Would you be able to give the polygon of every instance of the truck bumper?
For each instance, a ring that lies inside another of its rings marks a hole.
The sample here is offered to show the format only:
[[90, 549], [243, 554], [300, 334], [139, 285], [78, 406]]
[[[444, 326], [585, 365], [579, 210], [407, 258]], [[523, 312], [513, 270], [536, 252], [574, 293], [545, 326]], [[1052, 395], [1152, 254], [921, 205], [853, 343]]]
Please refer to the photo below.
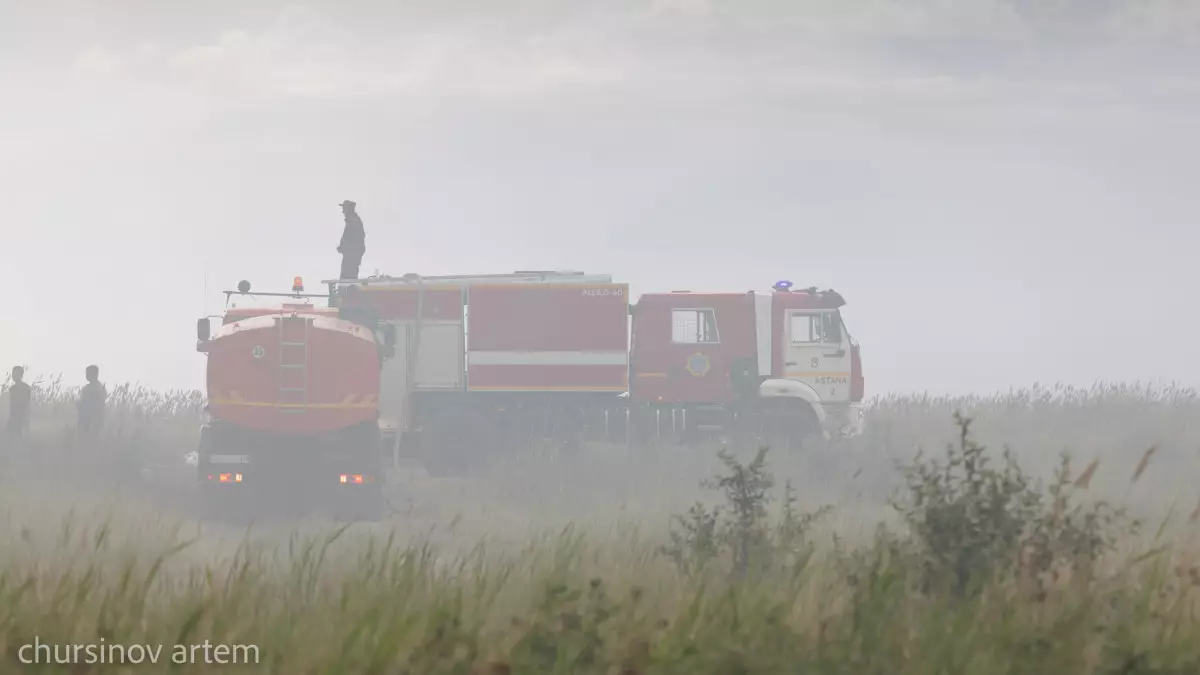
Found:
[[202, 489], [209, 494], [247, 493], [278, 498], [282, 501], [333, 498], [345, 495], [380, 490], [386, 481], [378, 437], [373, 434], [315, 438], [297, 437], [273, 437], [234, 429], [216, 430], [205, 427], [202, 431], [199, 451], [186, 457], [187, 464], [193, 466]]
[[851, 438], [862, 435], [865, 428], [864, 406], [860, 403], [851, 403], [834, 406], [826, 406], [825, 410], [826, 414], [823, 429], [826, 438], [831, 439]]

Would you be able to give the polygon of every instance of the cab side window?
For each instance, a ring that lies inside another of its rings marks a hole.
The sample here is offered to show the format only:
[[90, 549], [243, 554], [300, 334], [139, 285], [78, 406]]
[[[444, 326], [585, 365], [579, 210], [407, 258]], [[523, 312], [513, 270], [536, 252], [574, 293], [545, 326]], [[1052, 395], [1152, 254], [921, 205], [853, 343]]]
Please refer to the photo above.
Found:
[[672, 314], [672, 342], [679, 344], [710, 344], [719, 342], [715, 313], [714, 309], [673, 309]]

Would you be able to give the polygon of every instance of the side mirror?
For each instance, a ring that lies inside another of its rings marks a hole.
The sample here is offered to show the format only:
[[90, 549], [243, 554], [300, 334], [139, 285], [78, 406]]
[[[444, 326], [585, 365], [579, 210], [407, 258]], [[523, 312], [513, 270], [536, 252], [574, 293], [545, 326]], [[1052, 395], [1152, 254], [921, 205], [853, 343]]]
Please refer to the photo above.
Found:
[[822, 317], [825, 341], [829, 343], [838, 344], [842, 343], [842, 325], [840, 316], [833, 314]]
[[385, 324], [382, 328], [384, 344], [390, 347], [395, 347], [397, 337], [395, 324]]
[[202, 318], [197, 320], [197, 339], [200, 341], [206, 341], [210, 338], [211, 330], [210, 322], [208, 318]]

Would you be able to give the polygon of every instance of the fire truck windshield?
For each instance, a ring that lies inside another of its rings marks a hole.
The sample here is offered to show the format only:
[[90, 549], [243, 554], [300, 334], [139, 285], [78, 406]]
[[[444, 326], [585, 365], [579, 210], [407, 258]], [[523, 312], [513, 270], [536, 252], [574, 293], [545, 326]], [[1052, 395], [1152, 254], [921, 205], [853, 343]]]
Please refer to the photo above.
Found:
[[790, 336], [793, 344], [838, 344], [842, 338], [842, 323], [839, 313], [835, 311], [794, 312], [791, 316]]

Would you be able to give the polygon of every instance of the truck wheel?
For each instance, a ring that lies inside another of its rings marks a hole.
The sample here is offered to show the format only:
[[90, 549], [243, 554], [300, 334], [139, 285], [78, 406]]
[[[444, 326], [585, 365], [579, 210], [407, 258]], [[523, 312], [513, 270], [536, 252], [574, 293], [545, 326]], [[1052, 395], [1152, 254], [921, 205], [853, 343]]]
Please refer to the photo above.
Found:
[[658, 445], [661, 439], [658, 411], [654, 408], [649, 406], [638, 406], [630, 408], [628, 424], [625, 429], [627, 442], [629, 446], [641, 449], [648, 449]]
[[556, 442], [559, 457], [574, 458], [579, 457], [583, 452], [589, 430], [587, 410], [580, 406], [571, 404], [556, 405], [553, 414], [553, 438]]
[[386, 513], [386, 503], [382, 485], [375, 484], [358, 488], [348, 489], [340, 498], [334, 511], [335, 519], [342, 522], [379, 522], [385, 519]]
[[200, 430], [200, 436], [197, 448], [196, 478], [196, 485], [197, 507], [202, 517], [209, 518], [221, 518], [226, 515], [221, 507], [224, 505], [215, 490], [216, 486], [209, 481], [208, 476], [216, 471], [210, 463], [210, 459], [216, 444], [216, 431], [210, 425], [203, 425]]
[[490, 467], [492, 457], [489, 451], [495, 436], [486, 420], [480, 412], [469, 409], [445, 410], [432, 421], [422, 454], [424, 467], [433, 477], [456, 477], [461, 478], [485, 475]]
[[[385, 490], [387, 478], [384, 462], [380, 453], [371, 453], [371, 471], [375, 478], [373, 482], [357, 492], [356, 509], [356, 514], [359, 520], [370, 522], [378, 522], [384, 519], [387, 512], [385, 494]], [[375, 448], [379, 445], [380, 440], [378, 436], [374, 437]]]
[[347, 485], [339, 487], [334, 506], [334, 516], [339, 520], [355, 522], [360, 521], [376, 522], [384, 518], [386, 511], [384, 492], [387, 479], [383, 451], [383, 435], [376, 424], [365, 425], [347, 439], [350, 449], [356, 458], [352, 465], [346, 465], [342, 470], [371, 476], [373, 481], [368, 484], [351, 486]]
[[372, 485], [361, 494], [359, 505], [359, 516], [363, 521], [372, 522], [378, 522], [384, 520], [386, 513], [386, 502], [382, 482]]
[[220, 485], [210, 481], [207, 476], [230, 471], [230, 466], [213, 465], [210, 460], [212, 455], [230, 451], [227, 439], [223, 439], [219, 427], [212, 425], [204, 425], [201, 430], [197, 451], [196, 479], [197, 483], [197, 508], [202, 518], [238, 524], [248, 523], [257, 516], [256, 505], [251, 495], [243, 490]]
[[816, 414], [806, 402], [782, 398], [773, 400], [767, 399], [759, 413], [760, 442], [765, 444], [778, 455], [791, 455], [803, 450], [813, 449], [817, 442], [823, 439], [822, 431]]

